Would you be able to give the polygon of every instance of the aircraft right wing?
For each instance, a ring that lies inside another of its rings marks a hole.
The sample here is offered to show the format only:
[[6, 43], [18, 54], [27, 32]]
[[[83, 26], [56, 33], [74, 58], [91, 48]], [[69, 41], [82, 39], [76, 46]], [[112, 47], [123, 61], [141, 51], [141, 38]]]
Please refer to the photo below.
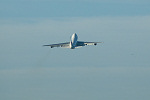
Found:
[[58, 47], [69, 48], [70, 44], [70, 42], [65, 42], [67, 43], [61, 43], [55, 44], [43, 45], [44, 46], [50, 46], [51, 48], [56, 47]]

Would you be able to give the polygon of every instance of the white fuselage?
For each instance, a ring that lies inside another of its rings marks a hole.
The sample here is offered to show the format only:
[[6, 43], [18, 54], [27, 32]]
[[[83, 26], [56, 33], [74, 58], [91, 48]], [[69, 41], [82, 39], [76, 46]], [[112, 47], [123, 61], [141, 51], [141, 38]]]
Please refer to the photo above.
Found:
[[71, 49], [75, 49], [78, 38], [77, 34], [75, 33], [71, 36], [70, 47]]

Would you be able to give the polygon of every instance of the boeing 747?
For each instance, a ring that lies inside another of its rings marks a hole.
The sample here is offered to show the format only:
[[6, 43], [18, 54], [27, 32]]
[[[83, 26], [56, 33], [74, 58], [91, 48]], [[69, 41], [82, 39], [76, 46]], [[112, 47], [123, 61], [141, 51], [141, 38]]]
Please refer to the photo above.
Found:
[[45, 46], [50, 46], [51, 48], [56, 47], [60, 47], [73, 49], [77, 48], [88, 45], [97, 45], [97, 43], [103, 43], [101, 42], [90, 42], [78, 41], [78, 37], [76, 33], [74, 33], [71, 37], [71, 41], [70, 42], [60, 43], [56, 44], [42, 45]]

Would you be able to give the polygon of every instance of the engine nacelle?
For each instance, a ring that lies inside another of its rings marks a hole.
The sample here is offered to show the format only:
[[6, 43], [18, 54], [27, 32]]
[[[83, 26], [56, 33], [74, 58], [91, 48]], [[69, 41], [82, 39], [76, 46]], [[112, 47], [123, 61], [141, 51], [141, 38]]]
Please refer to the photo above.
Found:
[[94, 43], [94, 45], [97, 45], [97, 43]]

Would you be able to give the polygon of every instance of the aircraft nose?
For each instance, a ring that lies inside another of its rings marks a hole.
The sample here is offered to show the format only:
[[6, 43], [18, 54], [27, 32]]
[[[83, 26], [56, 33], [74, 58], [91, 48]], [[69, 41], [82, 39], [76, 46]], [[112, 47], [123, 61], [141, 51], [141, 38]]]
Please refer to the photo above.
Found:
[[72, 38], [78, 37], [77, 36], [77, 34], [75, 32], [72, 36]]

